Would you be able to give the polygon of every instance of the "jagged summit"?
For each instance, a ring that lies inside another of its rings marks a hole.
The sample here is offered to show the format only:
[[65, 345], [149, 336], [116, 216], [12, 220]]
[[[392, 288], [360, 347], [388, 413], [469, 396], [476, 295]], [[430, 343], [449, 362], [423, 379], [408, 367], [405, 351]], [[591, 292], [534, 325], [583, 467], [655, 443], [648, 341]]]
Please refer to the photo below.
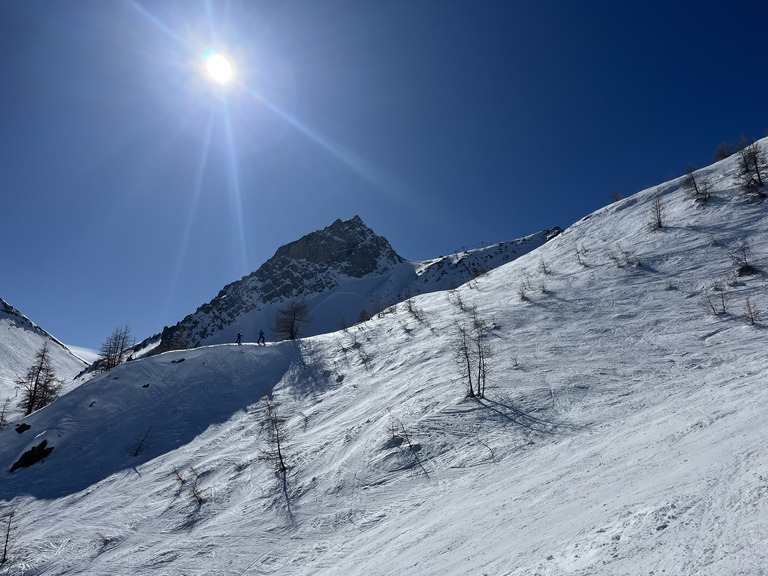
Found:
[[[396, 254], [385, 237], [376, 235], [362, 220], [358, 215], [349, 220], [343, 221], [339, 219], [324, 229], [307, 234], [298, 240], [280, 247], [272, 258], [244, 280], [254, 279], [262, 283], [261, 302], [271, 302], [296, 296], [306, 296], [308, 292], [317, 292], [336, 287], [341, 276], [360, 278], [373, 273], [385, 274], [391, 267], [404, 262], [403, 258]], [[307, 285], [309, 278], [314, 279]]]
[[173, 349], [231, 342], [241, 330], [246, 340], [255, 339], [260, 330], [269, 331], [278, 308], [290, 299], [304, 299], [309, 306], [312, 320], [305, 328], [304, 335], [313, 335], [337, 330], [342, 325], [351, 325], [360, 317], [377, 312], [389, 305], [404, 300], [408, 294], [426, 293], [458, 286], [483, 273], [533, 250], [558, 234], [560, 229], [554, 228], [517, 240], [423, 262], [410, 261], [398, 255], [385, 237], [378, 235], [357, 215], [347, 220], [336, 219], [331, 225], [278, 248], [274, 255], [254, 272], [224, 287], [214, 299], [200, 307], [177, 324], [138, 345], [138, 355], [152, 348], [155, 353]]
[[377, 235], [356, 215], [352, 219], [344, 221], [338, 219], [332, 224], [322, 230], [305, 235], [300, 239], [280, 247], [267, 263], [278, 264], [284, 261], [283, 259], [304, 260], [309, 263], [336, 268], [346, 275], [358, 278], [376, 271], [382, 265], [394, 265], [403, 262], [403, 258], [396, 254], [386, 238]]

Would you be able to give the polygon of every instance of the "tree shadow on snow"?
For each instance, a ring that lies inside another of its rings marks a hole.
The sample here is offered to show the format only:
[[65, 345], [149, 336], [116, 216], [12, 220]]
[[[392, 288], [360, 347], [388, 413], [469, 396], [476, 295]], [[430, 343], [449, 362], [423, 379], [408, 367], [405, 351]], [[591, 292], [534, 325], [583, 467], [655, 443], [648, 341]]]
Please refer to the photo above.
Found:
[[295, 398], [304, 398], [308, 397], [315, 398], [343, 380], [343, 376], [335, 374], [328, 366], [327, 360], [311, 341], [297, 341], [295, 344], [297, 352], [297, 358], [292, 367], [291, 385], [288, 389]]
[[488, 398], [477, 399], [478, 403], [488, 411], [493, 419], [525, 429], [532, 432], [552, 435], [574, 429], [574, 426], [560, 422], [536, 413], [544, 411], [540, 409], [525, 409], [521, 403], [512, 401], [511, 398], [503, 396], [498, 399]]

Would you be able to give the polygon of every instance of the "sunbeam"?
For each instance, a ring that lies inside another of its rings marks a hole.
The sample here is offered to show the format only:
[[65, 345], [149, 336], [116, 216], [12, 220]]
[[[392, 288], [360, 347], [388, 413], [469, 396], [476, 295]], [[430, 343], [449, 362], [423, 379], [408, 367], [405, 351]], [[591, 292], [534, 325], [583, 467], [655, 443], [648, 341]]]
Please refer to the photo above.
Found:
[[[218, 84], [216, 106], [220, 106], [219, 110], [211, 109], [207, 124], [203, 150], [190, 209], [173, 279], [174, 287], [181, 273], [181, 264], [186, 253], [197, 203], [202, 189], [202, 180], [212, 141], [215, 122], [217, 115], [222, 123], [225, 140], [228, 178], [235, 238], [240, 258], [241, 270], [245, 270], [248, 262], [243, 211], [243, 203], [234, 133], [232, 125], [230, 108], [225, 92], [225, 85], [233, 81], [234, 71], [233, 60], [216, 49], [208, 48], [201, 53], [175, 33], [148, 10], [133, 0], [127, 0], [134, 9], [167, 36], [184, 47], [190, 55], [197, 56], [209, 78]], [[212, 8], [210, 2], [205, 2], [209, 37], [214, 44], [218, 44], [218, 35], [214, 22]]]
[[150, 22], [163, 32], [165, 35], [192, 51], [194, 50], [187, 42], [177, 35], [157, 18], [142, 6], [133, 0], [127, 0], [128, 4]]
[[230, 192], [236, 226], [235, 229], [240, 250], [241, 262], [241, 271], [247, 271], [247, 247], [245, 237], [242, 200], [238, 167], [234, 138], [229, 111], [226, 101], [224, 99], [223, 111], [225, 128], [228, 148], [227, 153], [228, 162], [229, 162], [228, 170], [230, 178]]
[[[378, 189], [402, 201], [410, 203], [419, 198], [416, 190], [381, 170], [357, 154], [323, 136], [269, 99], [268, 97], [247, 85], [242, 80], [235, 83], [239, 89], [243, 90], [257, 102], [264, 106], [284, 122], [301, 133]], [[232, 82], [234, 70], [231, 60], [217, 50], [208, 48], [202, 55], [205, 64], [204, 68], [209, 77], [221, 86]], [[226, 102], [223, 102], [224, 122], [230, 165], [232, 196], [239, 210], [241, 206], [241, 193], [239, 176], [231, 171], [238, 169], [235, 155], [235, 141], [231, 118], [231, 112]], [[146, 9], [132, 0], [128, 0], [131, 6], [165, 34], [193, 52], [193, 48]], [[205, 2], [210, 37], [214, 44], [218, 43], [218, 34], [213, 22], [213, 16], [210, 2]], [[242, 237], [242, 213], [236, 220]]]
[[368, 181], [382, 191], [396, 197], [398, 201], [411, 202], [416, 198], [417, 192], [411, 187], [387, 174], [356, 154], [340, 145], [322, 136], [300, 121], [271, 102], [266, 97], [247, 86], [243, 86], [244, 90], [258, 102], [263, 104], [286, 123], [300, 132]]
[[165, 314], [170, 308], [170, 303], [176, 289], [181, 272], [183, 263], [185, 259], [193, 222], [195, 217], [198, 202], [201, 194], [203, 178], [208, 159], [211, 140], [214, 122], [214, 112], [212, 111], [209, 116], [206, 128], [206, 132], [199, 164], [195, 180], [192, 198], [190, 204], [186, 223], [181, 242], [179, 246], [179, 252], [168, 292], [165, 308]]
[[[132, 8], [168, 38], [181, 47], [184, 53], [180, 60], [183, 66], [195, 61], [202, 76], [207, 76], [209, 86], [197, 83], [201, 76], [189, 84], [180, 84], [179, 96], [211, 108], [207, 123], [203, 150], [190, 209], [173, 276], [173, 291], [181, 276], [199, 196], [202, 192], [202, 181], [211, 146], [221, 145], [225, 157], [230, 213], [229, 227], [235, 261], [243, 274], [248, 271], [249, 254], [246, 203], [240, 166], [241, 155], [248, 149], [252, 132], [261, 138], [270, 131], [258, 130], [264, 125], [255, 126], [250, 122], [275, 122], [267, 128], [293, 129], [373, 187], [403, 205], [412, 206], [420, 203], [420, 194], [410, 186], [386, 173], [356, 153], [323, 135], [291, 113], [284, 102], [276, 100], [272, 92], [275, 82], [255, 85], [254, 67], [241, 62], [243, 75], [227, 50], [216, 47], [223, 41], [221, 29], [216, 25], [211, 1], [205, 0], [205, 25], [196, 35], [179, 37], [180, 30], [168, 25], [135, 0], [126, 0]], [[238, 59], [247, 59], [247, 55], [238, 52]], [[248, 70], [253, 75], [248, 79]]]

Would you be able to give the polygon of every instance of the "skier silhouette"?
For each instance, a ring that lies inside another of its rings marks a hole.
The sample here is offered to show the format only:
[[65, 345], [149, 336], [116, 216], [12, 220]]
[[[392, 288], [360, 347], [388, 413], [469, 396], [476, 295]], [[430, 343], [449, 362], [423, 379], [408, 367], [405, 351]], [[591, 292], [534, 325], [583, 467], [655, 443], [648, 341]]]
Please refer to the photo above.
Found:
[[242, 333], [243, 332], [238, 332], [238, 334], [236, 340], [236, 344], [241, 345]]
[[260, 330], [257, 342], [259, 344], [265, 345], [265, 335], [263, 331], [264, 330]]

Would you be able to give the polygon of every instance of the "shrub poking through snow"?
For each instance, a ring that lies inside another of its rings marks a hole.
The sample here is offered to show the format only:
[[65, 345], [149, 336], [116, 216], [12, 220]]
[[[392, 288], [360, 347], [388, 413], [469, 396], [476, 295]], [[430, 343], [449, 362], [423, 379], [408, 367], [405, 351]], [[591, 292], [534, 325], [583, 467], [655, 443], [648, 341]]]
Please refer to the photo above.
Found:
[[751, 302], [750, 297], [747, 296], [744, 309], [742, 316], [743, 320], [748, 324], [753, 326], [757, 324], [761, 321], [762, 315], [756, 306]]
[[715, 282], [711, 290], [704, 292], [701, 303], [705, 311], [709, 314], [717, 316], [723, 316], [727, 314], [727, 306], [730, 299], [730, 295], [726, 291], [721, 282]]
[[387, 447], [397, 447], [402, 451], [408, 451], [413, 457], [415, 461], [427, 478], [429, 478], [429, 474], [420, 459], [418, 453], [421, 449], [421, 445], [413, 443], [405, 426], [400, 419], [395, 419], [390, 424], [390, 431], [392, 435], [391, 440], [387, 443]]
[[710, 179], [705, 175], [697, 175], [695, 165], [689, 164], [687, 168], [686, 173], [682, 181], [682, 187], [686, 192], [688, 197], [697, 204], [703, 207], [710, 201], [712, 194], [712, 185]]
[[750, 245], [747, 239], [737, 243], [730, 255], [736, 267], [736, 275], [739, 277], [754, 275], [758, 271], [752, 260], [752, 254]]
[[584, 267], [587, 266], [586, 259], [586, 249], [583, 245], [577, 245], [575, 249], [576, 258], [579, 265]]

